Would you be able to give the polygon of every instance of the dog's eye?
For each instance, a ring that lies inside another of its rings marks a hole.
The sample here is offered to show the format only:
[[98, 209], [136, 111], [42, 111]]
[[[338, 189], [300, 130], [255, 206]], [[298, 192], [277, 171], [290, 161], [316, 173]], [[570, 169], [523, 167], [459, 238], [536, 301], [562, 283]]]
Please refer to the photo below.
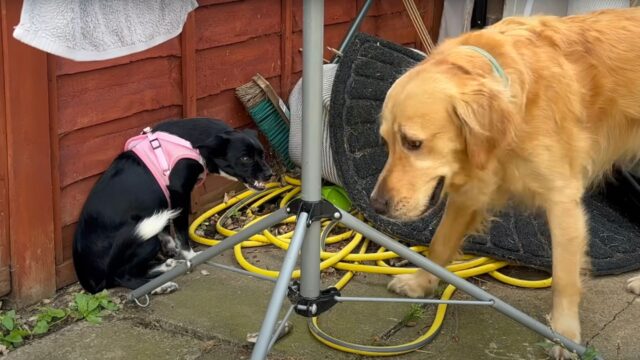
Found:
[[416, 140], [412, 140], [405, 137], [402, 138], [402, 143], [404, 147], [408, 150], [413, 151], [419, 150], [420, 149], [422, 145], [422, 141]]
[[252, 160], [247, 156], [242, 156], [241, 158], [240, 156], [240, 161], [243, 163], [248, 163]]

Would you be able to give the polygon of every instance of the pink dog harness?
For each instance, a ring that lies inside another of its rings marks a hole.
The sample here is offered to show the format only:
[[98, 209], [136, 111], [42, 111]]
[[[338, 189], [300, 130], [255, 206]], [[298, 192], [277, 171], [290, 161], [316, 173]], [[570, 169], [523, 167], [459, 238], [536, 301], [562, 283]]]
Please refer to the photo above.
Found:
[[198, 161], [205, 169], [205, 170], [200, 176], [202, 182], [206, 175], [206, 167], [204, 162], [198, 150], [193, 147], [190, 142], [171, 134], [164, 132], [154, 132], [147, 126], [140, 135], [130, 138], [125, 145], [125, 151], [131, 150], [136, 154], [151, 172], [161, 188], [170, 206], [170, 196], [168, 188], [169, 182], [169, 177], [171, 170], [180, 159], [192, 159]]

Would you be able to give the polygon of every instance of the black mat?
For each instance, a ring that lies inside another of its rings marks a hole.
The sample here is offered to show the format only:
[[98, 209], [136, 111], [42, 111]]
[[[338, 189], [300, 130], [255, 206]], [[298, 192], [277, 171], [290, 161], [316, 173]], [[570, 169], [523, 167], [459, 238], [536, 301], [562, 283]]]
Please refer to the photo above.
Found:
[[[376, 215], [368, 205], [368, 199], [387, 156], [378, 136], [378, 116], [387, 90], [399, 76], [422, 59], [422, 55], [410, 49], [361, 33], [354, 40], [344, 54], [337, 72], [332, 91], [330, 120], [331, 145], [337, 170], [356, 208], [381, 231], [415, 244], [424, 244], [429, 242], [442, 215], [443, 205], [429, 216], [414, 222], [402, 223], [391, 221]], [[612, 203], [611, 196], [605, 196], [601, 193], [588, 195], [585, 202], [589, 215], [589, 223], [591, 239], [589, 248], [593, 275], [617, 274], [640, 268], [640, 230], [637, 212], [629, 211], [623, 215], [625, 195], [619, 193], [628, 190], [629, 186], [616, 187], [618, 191], [617, 205]], [[485, 255], [523, 265], [549, 271], [551, 266], [550, 237], [545, 217], [540, 214], [526, 214], [516, 209], [508, 209], [498, 215], [498, 220], [494, 221], [486, 236], [476, 236], [468, 238], [465, 244], [465, 252]]]

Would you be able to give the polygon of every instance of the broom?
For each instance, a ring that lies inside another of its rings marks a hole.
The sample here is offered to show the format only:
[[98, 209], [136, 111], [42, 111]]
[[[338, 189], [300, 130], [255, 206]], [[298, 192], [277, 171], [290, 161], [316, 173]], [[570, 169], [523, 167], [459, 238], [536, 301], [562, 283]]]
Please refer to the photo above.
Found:
[[289, 156], [289, 111], [283, 100], [278, 96], [267, 80], [258, 73], [252, 79], [252, 81], [239, 87], [235, 90], [236, 95], [248, 112], [260, 130], [266, 137], [271, 146], [280, 160], [287, 169], [292, 170], [295, 166]]

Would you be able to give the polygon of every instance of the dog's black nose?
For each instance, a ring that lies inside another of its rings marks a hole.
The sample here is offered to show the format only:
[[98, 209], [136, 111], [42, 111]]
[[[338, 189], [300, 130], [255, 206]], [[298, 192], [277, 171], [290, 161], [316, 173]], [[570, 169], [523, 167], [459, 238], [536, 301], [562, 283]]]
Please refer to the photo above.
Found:
[[386, 197], [382, 195], [375, 195], [375, 194], [370, 197], [370, 204], [376, 213], [383, 215], [387, 214], [389, 206], [389, 199]]

